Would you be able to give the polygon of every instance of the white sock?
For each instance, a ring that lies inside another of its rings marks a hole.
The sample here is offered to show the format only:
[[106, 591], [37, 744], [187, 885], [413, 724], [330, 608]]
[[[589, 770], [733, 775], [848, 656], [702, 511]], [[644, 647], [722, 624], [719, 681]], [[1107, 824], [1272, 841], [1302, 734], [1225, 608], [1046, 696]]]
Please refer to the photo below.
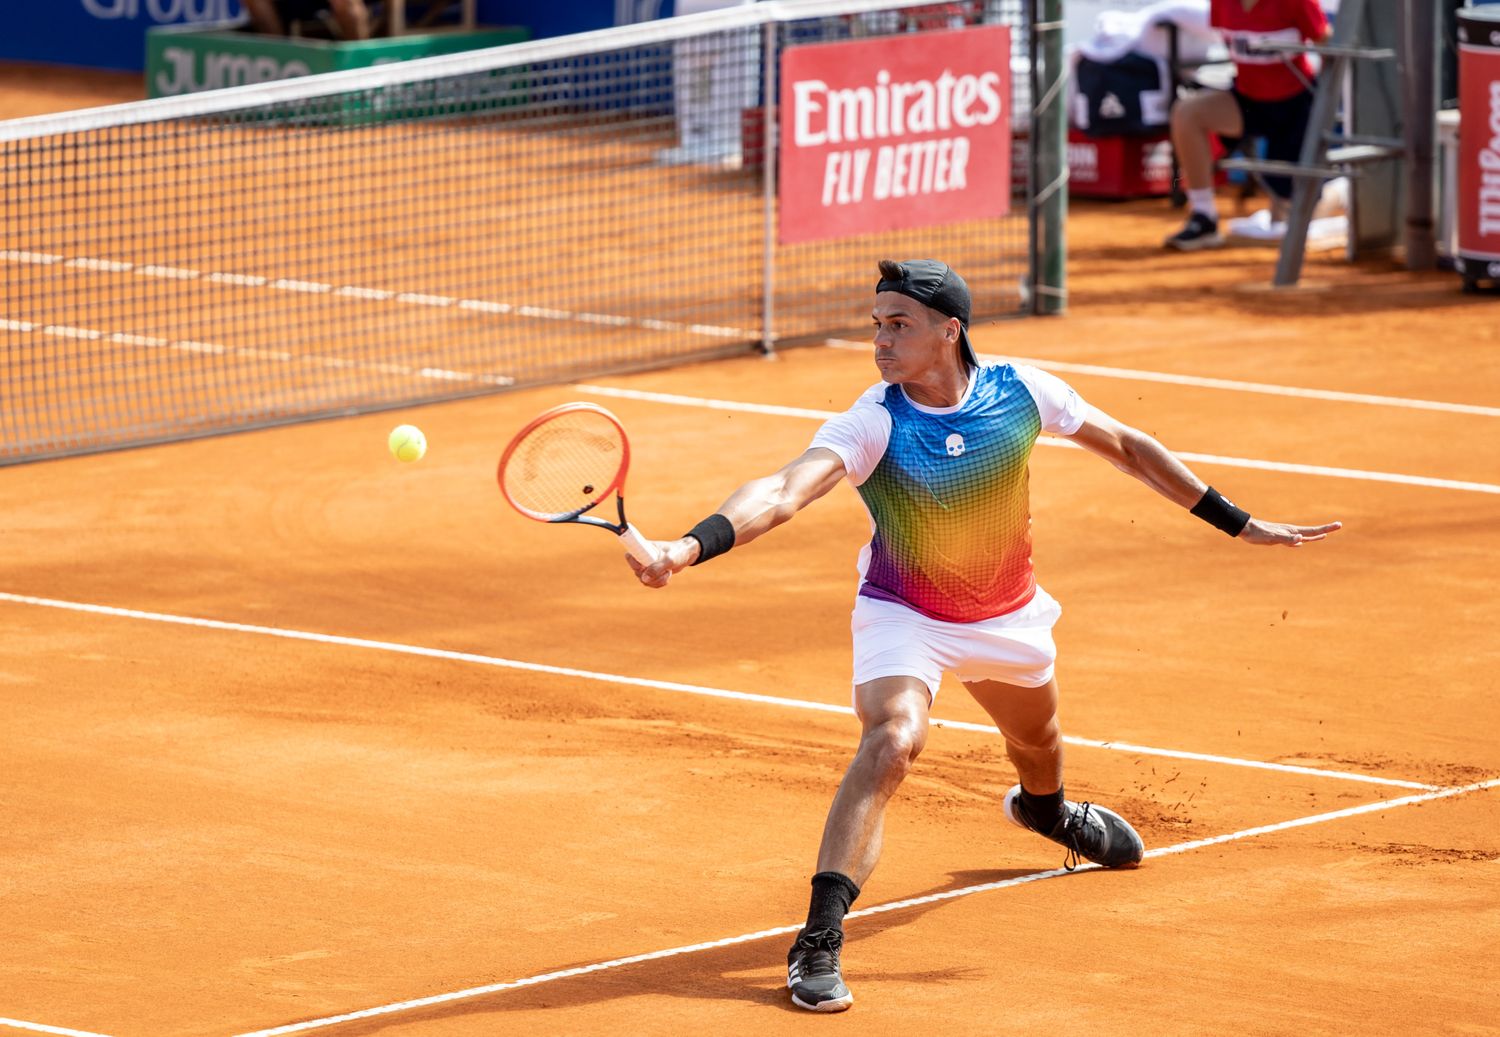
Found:
[[1186, 193], [1191, 213], [1199, 213], [1217, 222], [1218, 212], [1213, 187], [1203, 189], [1189, 189]]

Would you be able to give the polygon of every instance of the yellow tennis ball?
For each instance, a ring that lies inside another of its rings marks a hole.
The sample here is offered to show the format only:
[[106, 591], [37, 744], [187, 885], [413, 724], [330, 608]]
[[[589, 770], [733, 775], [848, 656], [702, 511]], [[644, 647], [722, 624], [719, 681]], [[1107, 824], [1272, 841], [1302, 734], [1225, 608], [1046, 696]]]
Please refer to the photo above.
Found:
[[388, 447], [393, 456], [404, 462], [415, 462], [425, 455], [427, 444], [424, 433], [414, 425], [404, 424], [393, 429], [388, 438]]

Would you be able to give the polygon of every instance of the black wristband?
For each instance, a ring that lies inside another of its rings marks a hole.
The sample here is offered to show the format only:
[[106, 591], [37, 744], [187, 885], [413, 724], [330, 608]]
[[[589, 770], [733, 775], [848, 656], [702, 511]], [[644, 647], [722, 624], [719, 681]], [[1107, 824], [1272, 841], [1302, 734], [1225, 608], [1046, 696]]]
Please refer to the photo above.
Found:
[[1200, 500], [1191, 510], [1191, 514], [1202, 519], [1232, 537], [1238, 537], [1248, 523], [1251, 515], [1226, 499], [1213, 487], [1209, 486]]
[[699, 557], [691, 564], [696, 565], [729, 551], [735, 544], [736, 534], [733, 525], [724, 515], [715, 513], [701, 521], [684, 535], [698, 540], [700, 547]]

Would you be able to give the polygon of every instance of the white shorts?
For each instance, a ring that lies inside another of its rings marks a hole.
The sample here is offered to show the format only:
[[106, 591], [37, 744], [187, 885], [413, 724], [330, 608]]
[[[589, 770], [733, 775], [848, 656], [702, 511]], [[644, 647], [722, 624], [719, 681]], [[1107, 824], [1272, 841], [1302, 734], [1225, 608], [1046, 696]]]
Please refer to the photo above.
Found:
[[883, 677], [908, 676], [923, 680], [935, 700], [943, 672], [951, 672], [962, 682], [993, 680], [1025, 687], [1040, 687], [1053, 677], [1056, 650], [1051, 630], [1061, 615], [1061, 605], [1039, 586], [1028, 605], [999, 617], [972, 623], [949, 622], [933, 619], [903, 605], [863, 596], [857, 598], [852, 618], [853, 650], [853, 682], [855, 686]]

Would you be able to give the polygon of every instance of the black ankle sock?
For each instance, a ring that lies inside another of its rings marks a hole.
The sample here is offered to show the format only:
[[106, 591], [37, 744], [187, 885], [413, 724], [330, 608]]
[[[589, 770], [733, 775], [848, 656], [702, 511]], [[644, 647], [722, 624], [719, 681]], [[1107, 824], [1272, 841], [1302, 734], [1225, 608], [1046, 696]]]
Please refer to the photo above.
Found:
[[1061, 819], [1064, 805], [1064, 793], [1061, 787], [1053, 794], [1039, 795], [1030, 793], [1023, 786], [1019, 797], [1028, 817], [1034, 822], [1043, 834], [1050, 832]]
[[858, 886], [842, 873], [829, 871], [815, 874], [812, 879], [813, 888], [807, 922], [805, 927], [806, 931], [829, 929], [841, 930], [843, 920], [860, 891]]

